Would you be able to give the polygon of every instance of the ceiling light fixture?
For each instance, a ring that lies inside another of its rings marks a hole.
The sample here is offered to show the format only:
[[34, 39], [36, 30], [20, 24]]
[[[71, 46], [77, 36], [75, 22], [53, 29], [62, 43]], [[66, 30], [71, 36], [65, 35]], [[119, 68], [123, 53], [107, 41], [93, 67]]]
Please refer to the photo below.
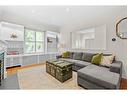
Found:
[[69, 12], [70, 10], [70, 8], [66, 8], [66, 12]]
[[32, 10], [32, 13], [35, 13], [35, 10]]

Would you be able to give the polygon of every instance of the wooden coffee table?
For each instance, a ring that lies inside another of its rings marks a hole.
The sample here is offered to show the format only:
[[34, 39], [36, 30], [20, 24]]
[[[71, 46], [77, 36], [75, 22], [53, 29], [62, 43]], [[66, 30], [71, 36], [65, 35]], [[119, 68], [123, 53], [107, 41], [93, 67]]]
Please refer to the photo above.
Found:
[[61, 82], [64, 82], [69, 79], [72, 78], [72, 63], [66, 61], [60, 60], [53, 60], [51, 61], [46, 61], [46, 72], [54, 77]]

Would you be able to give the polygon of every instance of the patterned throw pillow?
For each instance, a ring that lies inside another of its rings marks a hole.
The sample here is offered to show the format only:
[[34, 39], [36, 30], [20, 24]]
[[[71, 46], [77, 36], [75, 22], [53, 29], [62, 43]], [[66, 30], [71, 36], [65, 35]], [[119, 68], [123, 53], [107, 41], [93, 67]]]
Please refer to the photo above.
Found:
[[102, 60], [100, 65], [108, 67], [110, 67], [112, 63], [115, 56], [113, 55], [109, 55], [111, 56], [104, 56], [103, 55]]
[[92, 61], [91, 62], [92, 64], [99, 65], [101, 62], [103, 55], [103, 53], [99, 54], [97, 54], [92, 57]]

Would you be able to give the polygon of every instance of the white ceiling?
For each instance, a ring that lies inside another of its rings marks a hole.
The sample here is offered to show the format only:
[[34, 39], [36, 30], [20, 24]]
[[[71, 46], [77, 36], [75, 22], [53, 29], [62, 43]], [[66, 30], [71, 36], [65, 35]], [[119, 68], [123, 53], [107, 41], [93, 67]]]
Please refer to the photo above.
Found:
[[108, 6], [107, 7], [101, 6], [2, 6], [1, 5], [0, 10], [2, 13], [2, 19], [6, 21], [18, 23], [24, 24], [29, 22], [34, 23], [36, 23], [36, 25], [43, 25], [48, 26], [54, 28], [59, 28], [63, 27], [67, 25], [70, 25], [77, 24], [77, 25], [82, 22], [86, 24], [89, 23], [100, 23], [108, 21], [122, 12], [126, 11], [127, 9], [127, 7], [123, 6], [125, 7], [115, 6], [116, 7]]

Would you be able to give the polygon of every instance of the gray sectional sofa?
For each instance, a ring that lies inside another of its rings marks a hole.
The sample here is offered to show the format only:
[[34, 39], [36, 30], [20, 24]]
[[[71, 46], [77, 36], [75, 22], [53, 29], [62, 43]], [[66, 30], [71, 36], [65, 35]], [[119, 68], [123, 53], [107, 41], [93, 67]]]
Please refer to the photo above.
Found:
[[[91, 62], [92, 58], [95, 54], [93, 53], [76, 52], [70, 52], [70, 56], [67, 58], [62, 58], [60, 59], [65, 60], [72, 63], [73, 63], [73, 65], [72, 69], [75, 71], [77, 71], [77, 81], [78, 85], [79, 85], [85, 88], [90, 89], [118, 89], [120, 88], [120, 84], [122, 75], [122, 62], [120, 61], [116, 61], [115, 58], [111, 66], [110, 67], [106, 67], [92, 64]], [[112, 54], [103, 54], [106, 56], [110, 55]]]

